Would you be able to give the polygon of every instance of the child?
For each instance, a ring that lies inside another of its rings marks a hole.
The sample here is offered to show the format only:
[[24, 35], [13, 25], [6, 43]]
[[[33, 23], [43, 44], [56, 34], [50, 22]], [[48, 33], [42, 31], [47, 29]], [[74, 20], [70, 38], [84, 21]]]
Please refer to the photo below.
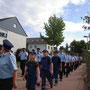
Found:
[[41, 90], [46, 90], [46, 78], [47, 78], [50, 84], [51, 89], [53, 86], [52, 80], [53, 70], [53, 64], [49, 56], [48, 55], [48, 51], [47, 50], [43, 50], [43, 57], [41, 58], [40, 67], [41, 71], [42, 85]]
[[[40, 83], [40, 70], [39, 70], [39, 67], [37, 62], [37, 59], [36, 59], [36, 53], [34, 52], [31, 53], [31, 57], [29, 58], [29, 61], [27, 63], [25, 68], [25, 73], [24, 74], [23, 80], [25, 80], [25, 77], [26, 77], [26, 88], [27, 88], [27, 90], [36, 90], [35, 84], [36, 85], [36, 82], [38, 84]], [[26, 76], [27, 76], [27, 77]]]
[[55, 78], [55, 85], [57, 85], [58, 81], [58, 75], [59, 71], [61, 68], [61, 60], [58, 55], [58, 51], [55, 51], [54, 54], [53, 58], [52, 56], [53, 68], [53, 75]]

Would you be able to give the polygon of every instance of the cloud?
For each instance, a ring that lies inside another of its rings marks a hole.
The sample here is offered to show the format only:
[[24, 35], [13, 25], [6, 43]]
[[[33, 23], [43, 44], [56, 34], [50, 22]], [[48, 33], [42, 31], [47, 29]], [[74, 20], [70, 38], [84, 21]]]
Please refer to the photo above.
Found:
[[85, 35], [81, 34], [80, 33], [80, 32], [75, 33], [73, 32], [67, 32], [69, 33], [64, 33], [64, 38], [65, 36], [64, 42], [60, 45], [65, 46], [67, 42], [69, 46], [70, 44], [73, 40], [81, 41], [79, 40], [86, 40], [82, 37]]
[[66, 27], [65, 32], [74, 32], [83, 31], [83, 27], [82, 29], [83, 23], [82, 22], [80, 23], [76, 23], [68, 21], [65, 21]]
[[24, 26], [33, 27], [34, 30], [38, 32], [44, 32], [43, 28], [43, 24], [45, 21], [46, 23], [48, 19], [51, 15], [56, 14], [58, 17], [60, 14], [64, 14], [65, 13], [63, 9], [66, 6], [70, 3], [75, 4], [80, 4], [85, 2], [85, 0], [21, 0], [23, 1], [19, 0], [15, 0], [12, 2], [9, 0], [0, 0], [0, 15], [1, 19], [3, 17], [13, 16], [17, 16], [19, 20], [23, 26], [24, 28]]
[[[66, 7], [69, 3], [74, 4], [76, 5], [85, 3], [86, 0], [12, 0], [14, 1], [8, 0], [0, 0], [0, 18], [14, 16], [16, 16], [19, 20], [21, 24], [24, 28], [27, 33], [30, 37], [39, 36], [39, 32], [42, 32], [43, 35], [45, 35], [45, 30], [43, 28], [44, 22], [47, 22], [49, 17], [53, 15], [54, 14], [56, 14], [58, 16], [62, 15], [60, 14], [65, 15], [64, 7]], [[66, 30], [64, 31], [65, 33], [70, 32], [74, 32], [81, 31], [82, 29], [82, 23], [75, 23], [67, 21], [65, 21], [66, 25]], [[74, 38], [74, 34], [70, 34], [69, 36], [65, 34], [65, 41], [64, 43], [68, 42], [70, 43]], [[28, 29], [26, 28], [24, 27], [28, 27]]]
[[[80, 4], [84, 3], [86, 1], [84, 0], [71, 0], [72, 3], [78, 5], [76, 4]], [[81, 2], [82, 2], [83, 3], [81, 3]]]

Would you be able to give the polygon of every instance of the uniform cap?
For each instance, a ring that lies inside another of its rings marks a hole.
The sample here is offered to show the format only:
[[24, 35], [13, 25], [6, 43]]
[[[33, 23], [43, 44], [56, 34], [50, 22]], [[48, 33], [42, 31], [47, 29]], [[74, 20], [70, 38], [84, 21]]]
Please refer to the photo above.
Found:
[[44, 53], [49, 51], [47, 51], [47, 50], [43, 50]]
[[36, 52], [33, 52], [30, 54], [35, 55], [36, 55]]
[[40, 48], [37, 48], [37, 50], [40, 50]]
[[33, 50], [32, 48], [32, 52], [35, 52], [34, 48]]
[[24, 47], [23, 50], [26, 50]]
[[63, 47], [60, 47], [60, 50], [63, 50]]
[[3, 45], [6, 49], [10, 50], [12, 50], [10, 49], [14, 47], [12, 43], [8, 40], [4, 39], [6, 40], [3, 40]]

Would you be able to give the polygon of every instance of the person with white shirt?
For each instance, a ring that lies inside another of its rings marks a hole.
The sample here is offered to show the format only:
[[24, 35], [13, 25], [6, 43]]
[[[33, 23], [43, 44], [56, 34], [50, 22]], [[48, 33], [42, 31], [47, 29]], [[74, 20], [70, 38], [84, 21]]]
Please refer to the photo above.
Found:
[[26, 60], [27, 62], [28, 53], [27, 53], [25, 48], [24, 47], [20, 53], [19, 52], [20, 60], [21, 60], [20, 67], [22, 71], [22, 77], [24, 74], [25, 68]]

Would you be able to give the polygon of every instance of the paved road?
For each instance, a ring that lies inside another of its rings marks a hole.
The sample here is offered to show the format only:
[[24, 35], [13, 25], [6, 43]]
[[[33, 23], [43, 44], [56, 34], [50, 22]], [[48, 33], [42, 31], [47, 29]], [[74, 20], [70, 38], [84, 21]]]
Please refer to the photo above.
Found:
[[[81, 90], [85, 90], [84, 85], [83, 74], [84, 76], [85, 70], [85, 64], [82, 64], [78, 69], [70, 74], [68, 78], [64, 77], [62, 82], [59, 81], [58, 85], [53, 87], [53, 89], [50, 89], [49, 86], [48, 81], [47, 84], [47, 90]], [[25, 81], [22, 80], [22, 77], [20, 77], [20, 73], [21, 73], [19, 69], [18, 73], [18, 77], [17, 81], [18, 87], [16, 90], [26, 90], [25, 85]], [[37, 90], [41, 90], [40, 87], [37, 87]]]

